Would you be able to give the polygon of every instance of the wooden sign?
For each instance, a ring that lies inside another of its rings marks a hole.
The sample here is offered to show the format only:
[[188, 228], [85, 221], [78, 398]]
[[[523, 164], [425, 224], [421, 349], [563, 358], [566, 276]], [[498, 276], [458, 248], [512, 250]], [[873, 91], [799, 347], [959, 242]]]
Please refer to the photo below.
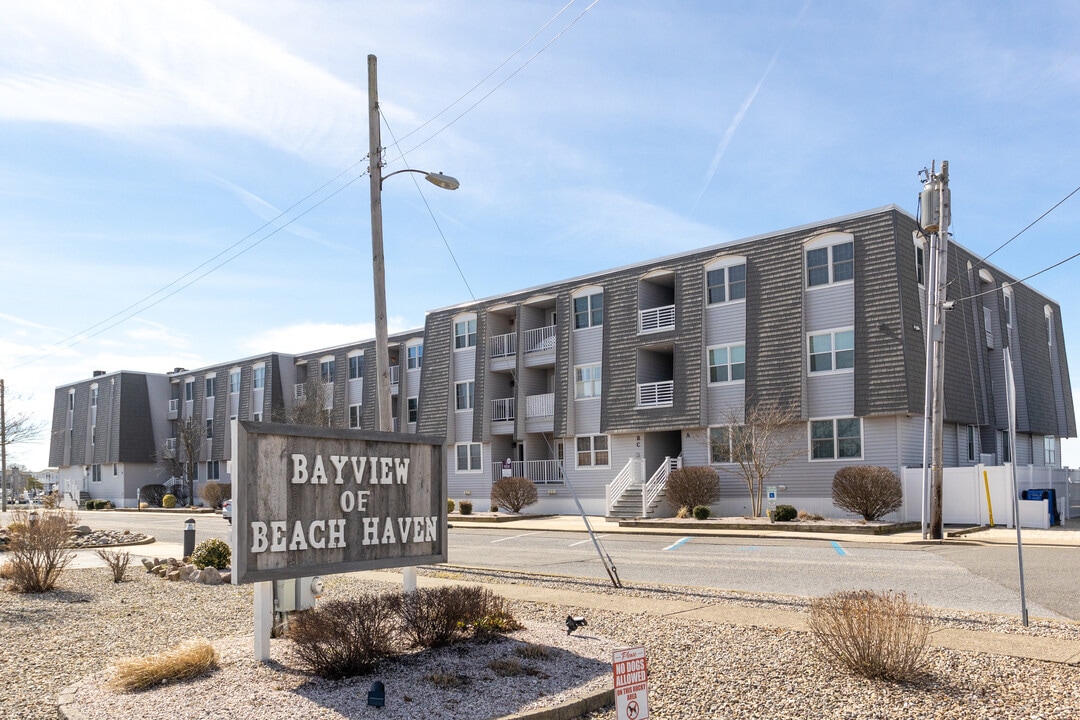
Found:
[[447, 560], [447, 492], [442, 439], [399, 433], [384, 433], [244, 421], [237, 423], [233, 500], [235, 539], [233, 566], [234, 584], [443, 562]]

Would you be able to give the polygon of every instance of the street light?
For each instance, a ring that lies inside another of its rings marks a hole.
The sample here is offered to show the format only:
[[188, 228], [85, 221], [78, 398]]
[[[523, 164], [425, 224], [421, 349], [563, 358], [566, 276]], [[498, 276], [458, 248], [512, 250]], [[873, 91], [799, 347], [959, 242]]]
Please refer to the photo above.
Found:
[[[373, 271], [376, 341], [376, 387], [378, 419], [377, 430], [384, 432], [392, 432], [391, 393], [390, 388], [385, 285], [385, 266], [381, 203], [381, 192], [383, 183], [381, 133], [377, 84], [377, 60], [375, 55], [368, 55], [369, 113], [369, 161]], [[456, 190], [460, 183], [454, 178], [443, 174], [408, 168], [390, 173], [386, 177], [405, 172], [422, 173], [429, 182], [444, 189]]]

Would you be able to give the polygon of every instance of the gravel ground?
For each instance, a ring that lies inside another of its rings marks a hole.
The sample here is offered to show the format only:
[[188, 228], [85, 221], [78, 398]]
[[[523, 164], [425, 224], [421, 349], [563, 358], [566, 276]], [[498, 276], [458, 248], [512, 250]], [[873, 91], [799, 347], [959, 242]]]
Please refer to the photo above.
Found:
[[[323, 718], [490, 717], [523, 710], [525, 692], [543, 695], [543, 704], [593, 688], [610, 687], [610, 649], [644, 645], [648, 650], [651, 717], [664, 719], [735, 718], [1080, 718], [1080, 669], [1072, 666], [934, 649], [930, 672], [916, 683], [904, 685], [862, 680], [828, 666], [814, 657], [810, 636], [800, 632], [695, 623], [671, 617], [590, 611], [588, 627], [568, 637], [558, 620], [577, 609], [530, 602], [512, 602], [511, 609], [529, 627], [513, 641], [422, 654], [379, 666], [374, 676], [338, 682], [313, 680], [298, 670], [286, 641], [273, 641], [272, 662], [263, 666], [251, 660], [252, 598], [250, 586], [205, 586], [163, 581], [133, 566], [125, 583], [113, 584], [106, 568], [65, 571], [58, 592], [37, 596], [0, 592], [0, 708], [5, 718], [56, 718], [56, 694], [65, 686], [79, 684], [75, 708], [90, 718]], [[220, 669], [194, 682], [123, 696], [102, 688], [112, 659], [158, 653], [193, 635], [212, 639], [221, 656]], [[646, 586], [617, 590], [596, 581], [542, 578], [506, 573], [455, 571], [453, 577], [473, 581], [563, 586], [581, 592], [691, 598], [698, 602], [806, 609], [805, 599]], [[1037, 620], [1025, 629], [1013, 618], [950, 612], [934, 614], [935, 625], [1080, 639], [1078, 625]], [[546, 660], [519, 659], [537, 674], [497, 679], [486, 664], [493, 657], [517, 657], [513, 647], [523, 641], [555, 646]], [[398, 579], [389, 574], [390, 586], [346, 576], [329, 578], [326, 597], [341, 597], [363, 590], [401, 587]], [[373, 677], [387, 683], [387, 708], [367, 708], [364, 697]], [[459, 688], [440, 689], [424, 677], [435, 674], [464, 680]], [[611, 709], [589, 715], [595, 720], [615, 720]], [[445, 568], [420, 571], [446, 576]]]

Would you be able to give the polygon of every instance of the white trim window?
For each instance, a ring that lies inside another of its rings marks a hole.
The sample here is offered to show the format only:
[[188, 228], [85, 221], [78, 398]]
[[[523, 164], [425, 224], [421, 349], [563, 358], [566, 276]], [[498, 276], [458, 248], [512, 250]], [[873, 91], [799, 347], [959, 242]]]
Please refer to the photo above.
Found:
[[835, 418], [822, 420], [810, 420], [809, 427], [810, 461], [820, 460], [860, 459], [862, 455], [862, 427], [860, 418]]
[[966, 444], [967, 462], [973, 462], [976, 460], [977, 450], [977, 444], [976, 439], [977, 435], [975, 426], [969, 425], [966, 430]]
[[1054, 314], [1052, 309], [1051, 309], [1049, 305], [1044, 306], [1044, 312], [1046, 323], [1046, 330], [1047, 334], [1048, 344], [1052, 349], [1055, 345], [1054, 318]]
[[577, 467], [595, 467], [599, 468], [608, 467], [610, 463], [609, 448], [609, 439], [607, 435], [584, 435], [575, 437], [576, 445]]
[[101, 473], [101, 467], [99, 464], [91, 465], [91, 482], [98, 483], [102, 482]]
[[475, 347], [477, 342], [477, 320], [475, 315], [454, 321], [454, 350], [460, 350]]
[[192, 402], [194, 399], [194, 378], [189, 378], [184, 380], [184, 384], [185, 402]]
[[916, 277], [919, 286], [925, 286], [926, 274], [926, 265], [925, 261], [926, 253], [926, 249], [925, 242], [920, 239], [914, 239], [914, 253]]
[[737, 345], [710, 347], [707, 351], [709, 378], [709, 384], [714, 384], [734, 382], [742, 382], [745, 378], [745, 345]]
[[240, 392], [241, 378], [241, 372], [238, 368], [230, 371], [229, 376], [229, 394], [237, 394]]
[[95, 384], [90, 387], [90, 407], [96, 407], [97, 405], [99, 393], [99, 386]]
[[263, 389], [265, 386], [266, 369], [264, 364], [260, 364], [253, 367], [253, 379], [252, 383], [253, 389]]
[[205, 438], [209, 440], [213, 439], [214, 435], [214, 422], [212, 418], [210, 418], [205, 420]]
[[213, 398], [216, 394], [216, 375], [212, 374], [205, 377], [205, 398]]
[[218, 460], [206, 461], [206, 476], [208, 481], [213, 480], [220, 480], [220, 463]]
[[709, 428], [709, 445], [710, 463], [715, 464], [728, 463], [734, 463], [739, 461], [740, 437], [745, 434], [745, 426], [714, 426]]
[[461, 473], [478, 473], [482, 472], [482, 445], [479, 443], [457, 443], [455, 446], [456, 464], [456, 472]]
[[364, 357], [363, 353], [349, 354], [348, 361], [348, 379], [352, 380], [363, 379], [363, 361]]
[[575, 376], [575, 400], [597, 398], [601, 396], [602, 388], [602, 364], [592, 364], [588, 365], [576, 366], [574, 370]]
[[330, 384], [334, 382], [335, 378], [336, 360], [332, 357], [326, 357], [320, 360], [320, 378], [324, 384]]
[[411, 345], [407, 346], [407, 370], [409, 371], [422, 369], [423, 355], [423, 344]]
[[728, 264], [706, 269], [706, 300], [708, 305], [744, 300], [746, 295], [746, 264], [744, 260], [734, 264]]
[[1008, 430], [1002, 430], [1000, 434], [1002, 446], [1001, 457], [1003, 463], [1007, 463], [1011, 462], [1012, 455], [1010, 438], [1010, 434]]
[[255, 422], [262, 422], [263, 414], [261, 411], [253, 411], [252, 416], [252, 420]]
[[349, 427], [352, 429], [361, 429], [362, 425], [361, 420], [361, 410], [362, 406], [359, 404], [353, 404], [349, 406]]
[[1002, 295], [1004, 310], [1005, 323], [1007, 330], [1011, 330], [1013, 325], [1013, 301], [1011, 288], [1006, 285], [1002, 285]]
[[414, 424], [418, 421], [418, 397], [407, 397], [407, 423]]
[[845, 329], [808, 334], [808, 368], [810, 373], [823, 373], [837, 371], [851, 370], [854, 366], [854, 329]]
[[463, 381], [455, 383], [455, 407], [456, 411], [470, 411], [474, 409], [475, 381]]
[[593, 291], [573, 298], [574, 330], [603, 326], [603, 316], [604, 300], [602, 291]]
[[1043, 440], [1044, 450], [1044, 463], [1046, 466], [1053, 467], [1057, 467], [1057, 439], [1053, 436], [1044, 436]]
[[842, 242], [814, 247], [812, 244], [806, 248], [806, 270], [807, 286], [812, 287], [839, 283], [854, 280], [854, 247], [853, 238]]

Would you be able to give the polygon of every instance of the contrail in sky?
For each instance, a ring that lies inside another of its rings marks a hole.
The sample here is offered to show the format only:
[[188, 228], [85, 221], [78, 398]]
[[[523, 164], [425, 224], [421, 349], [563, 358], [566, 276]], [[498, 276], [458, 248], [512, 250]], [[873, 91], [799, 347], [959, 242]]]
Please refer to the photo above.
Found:
[[751, 92], [746, 98], [722, 137], [706, 175], [704, 184], [691, 209], [691, 215], [700, 202], [712, 181], [718, 169], [723, 156], [735, 133], [777, 61], [787, 43], [792, 31], [798, 24], [809, 8], [813, 0], [807, 0], [788, 33], [774, 54], [761, 77]]

